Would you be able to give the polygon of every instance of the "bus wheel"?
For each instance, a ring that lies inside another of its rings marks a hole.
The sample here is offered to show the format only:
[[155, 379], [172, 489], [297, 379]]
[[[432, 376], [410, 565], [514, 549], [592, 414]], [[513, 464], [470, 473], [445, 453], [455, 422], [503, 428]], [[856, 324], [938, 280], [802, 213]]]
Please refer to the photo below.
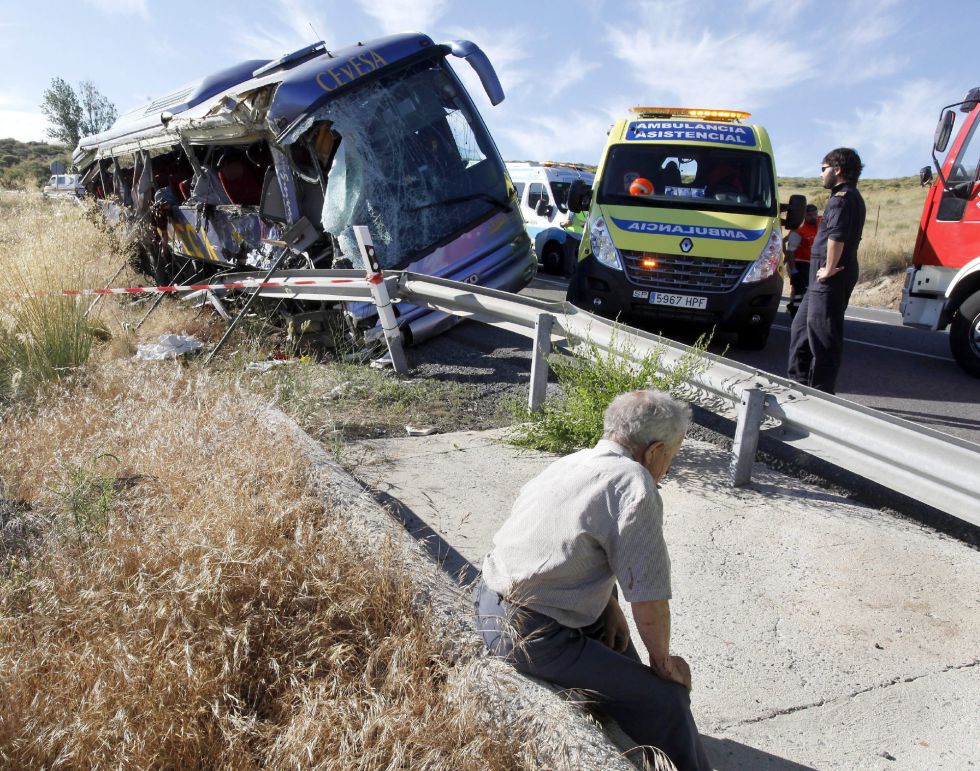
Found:
[[769, 337], [770, 329], [770, 325], [760, 326], [744, 327], [738, 330], [737, 335], [737, 347], [746, 350], [761, 350], [765, 347]]
[[550, 242], [543, 248], [541, 260], [543, 271], [550, 274], [561, 274], [563, 270], [564, 255], [561, 246], [554, 242]]
[[975, 377], [980, 378], [980, 292], [976, 292], [963, 303], [954, 316], [950, 328], [949, 339], [951, 352], [954, 358], [963, 370]]

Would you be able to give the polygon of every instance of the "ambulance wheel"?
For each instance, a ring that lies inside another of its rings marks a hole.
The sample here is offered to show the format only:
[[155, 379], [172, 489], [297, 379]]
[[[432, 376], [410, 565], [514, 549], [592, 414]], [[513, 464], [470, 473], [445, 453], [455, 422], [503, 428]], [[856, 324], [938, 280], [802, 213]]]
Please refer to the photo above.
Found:
[[972, 376], [980, 378], [980, 292], [977, 292], [963, 302], [954, 316], [950, 328], [949, 338], [951, 353], [961, 368]]
[[543, 248], [541, 259], [543, 272], [551, 274], [563, 274], [563, 269], [564, 257], [561, 245], [554, 242], [550, 242]]
[[737, 347], [746, 350], [761, 350], [765, 348], [770, 332], [770, 326], [760, 326], [744, 327], [738, 330], [737, 335]]

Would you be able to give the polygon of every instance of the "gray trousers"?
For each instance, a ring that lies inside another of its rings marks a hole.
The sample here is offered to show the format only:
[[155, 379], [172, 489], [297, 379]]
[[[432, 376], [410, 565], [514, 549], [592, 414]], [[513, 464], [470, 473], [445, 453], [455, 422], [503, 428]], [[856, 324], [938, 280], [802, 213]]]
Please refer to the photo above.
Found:
[[711, 767], [701, 742], [691, 711], [688, 691], [683, 686], [660, 679], [640, 658], [632, 644], [625, 653], [616, 652], [601, 642], [603, 621], [581, 629], [569, 628], [540, 613], [510, 605], [480, 580], [473, 591], [477, 628], [491, 652], [511, 662], [520, 672], [552, 682], [560, 687], [584, 690], [640, 746], [653, 746], [663, 751], [681, 771], [710, 771]]

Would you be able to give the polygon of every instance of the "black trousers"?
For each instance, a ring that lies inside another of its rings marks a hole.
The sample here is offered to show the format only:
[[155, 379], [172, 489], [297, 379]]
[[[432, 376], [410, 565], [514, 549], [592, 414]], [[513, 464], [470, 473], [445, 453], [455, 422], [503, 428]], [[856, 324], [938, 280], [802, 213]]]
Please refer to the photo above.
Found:
[[809, 273], [810, 267], [808, 262], [796, 262], [796, 272], [790, 276], [791, 292], [791, 296], [786, 309], [793, 318], [796, 314], [809, 285]]
[[569, 628], [544, 615], [507, 603], [481, 581], [473, 589], [477, 628], [491, 652], [511, 662], [519, 671], [554, 683], [562, 687], [586, 691], [622, 728], [641, 747], [657, 747], [667, 755], [680, 771], [710, 771], [710, 766], [691, 712], [688, 691], [682, 686], [658, 678], [649, 666], [643, 664], [632, 643], [626, 653], [615, 652], [601, 642], [602, 621], [581, 629]]
[[790, 336], [787, 377], [795, 381], [832, 394], [836, 392], [836, 383], [842, 357], [844, 334], [844, 315], [857, 278], [856, 266], [854, 270], [846, 270], [823, 282], [815, 280], [815, 269], [808, 288], [792, 321]]

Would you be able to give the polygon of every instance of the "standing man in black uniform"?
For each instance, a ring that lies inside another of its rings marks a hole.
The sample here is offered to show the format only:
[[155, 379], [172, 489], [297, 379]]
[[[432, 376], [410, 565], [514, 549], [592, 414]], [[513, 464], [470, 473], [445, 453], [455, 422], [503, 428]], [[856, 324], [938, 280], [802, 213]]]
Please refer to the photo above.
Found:
[[835, 393], [836, 381], [842, 355], [844, 315], [859, 273], [857, 252], [865, 221], [866, 207], [856, 184], [864, 167], [857, 153], [851, 148], [837, 148], [824, 157], [821, 168], [821, 180], [824, 187], [832, 191], [812, 247], [810, 267], [810, 285], [792, 322], [787, 377], [798, 382], [829, 393]]

